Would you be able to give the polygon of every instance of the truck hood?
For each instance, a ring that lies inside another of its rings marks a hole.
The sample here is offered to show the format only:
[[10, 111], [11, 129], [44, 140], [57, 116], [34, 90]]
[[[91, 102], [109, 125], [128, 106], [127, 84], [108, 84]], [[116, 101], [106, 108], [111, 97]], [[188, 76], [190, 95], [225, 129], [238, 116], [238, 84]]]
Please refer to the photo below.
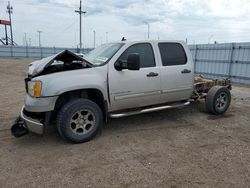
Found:
[[72, 52], [68, 50], [64, 50], [64, 51], [58, 53], [54, 55], [44, 58], [40, 60], [35, 61], [29, 64], [28, 75], [32, 77], [38, 76], [41, 73], [48, 67], [53, 64], [55, 60], [58, 61], [69, 64], [73, 62], [74, 61], [78, 61], [86, 64], [86, 66], [90, 67], [94, 66], [92, 64], [85, 59]]
[[82, 89], [87, 88], [87, 89], [92, 88], [93, 88], [97, 89], [101, 91], [104, 90], [107, 86], [107, 66], [97, 66], [99, 67], [95, 67], [87, 69], [82, 69], [71, 71], [57, 72], [57, 73], [38, 76], [32, 79], [34, 81], [41, 81], [43, 86], [41, 96], [45, 97], [52, 96], [57, 96], [68, 91], [70, 91]]

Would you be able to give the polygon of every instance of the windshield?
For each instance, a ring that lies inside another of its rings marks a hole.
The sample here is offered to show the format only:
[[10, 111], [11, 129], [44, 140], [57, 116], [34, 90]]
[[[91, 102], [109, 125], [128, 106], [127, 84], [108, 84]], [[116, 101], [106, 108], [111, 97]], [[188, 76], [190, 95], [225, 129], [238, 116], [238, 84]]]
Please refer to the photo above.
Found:
[[104, 64], [109, 61], [118, 50], [122, 47], [123, 43], [107, 43], [109, 44], [104, 44], [100, 46], [93, 50], [85, 56], [83, 57], [87, 60], [94, 65], [95, 65], [99, 66]]

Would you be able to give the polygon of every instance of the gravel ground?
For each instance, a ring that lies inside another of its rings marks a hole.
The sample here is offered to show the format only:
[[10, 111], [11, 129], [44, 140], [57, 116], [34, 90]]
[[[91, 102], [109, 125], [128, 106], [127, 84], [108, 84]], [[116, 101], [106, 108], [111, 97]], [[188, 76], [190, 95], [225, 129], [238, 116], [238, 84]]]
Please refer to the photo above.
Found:
[[213, 116], [206, 113], [204, 107], [204, 103], [194, 103], [187, 107], [111, 120], [105, 127], [102, 133], [93, 140], [87, 143], [76, 145], [66, 143], [60, 139], [56, 131], [52, 128], [43, 137], [30, 134], [18, 139], [12, 137], [9, 130], [12, 122], [18, 114], [23, 103], [24, 89], [23, 80], [28, 64], [32, 60], [8, 59], [1, 58], [0, 63], [0, 142], [0, 187], [133, 187], [240, 187], [245, 188], [250, 186], [250, 87], [234, 86], [232, 93], [232, 104], [228, 112], [222, 116]]

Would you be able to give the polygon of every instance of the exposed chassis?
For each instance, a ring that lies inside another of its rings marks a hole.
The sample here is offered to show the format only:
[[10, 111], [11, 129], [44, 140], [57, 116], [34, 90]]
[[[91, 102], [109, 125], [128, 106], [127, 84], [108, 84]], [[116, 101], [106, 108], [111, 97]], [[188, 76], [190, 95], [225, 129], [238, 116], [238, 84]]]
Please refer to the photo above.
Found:
[[217, 85], [227, 87], [230, 91], [232, 88], [230, 79], [227, 78], [219, 80], [220, 79], [211, 79], [205, 78], [201, 75], [198, 76], [195, 76], [194, 81], [194, 89], [193, 94], [191, 98], [192, 99], [197, 100], [205, 98], [208, 92], [212, 87]]

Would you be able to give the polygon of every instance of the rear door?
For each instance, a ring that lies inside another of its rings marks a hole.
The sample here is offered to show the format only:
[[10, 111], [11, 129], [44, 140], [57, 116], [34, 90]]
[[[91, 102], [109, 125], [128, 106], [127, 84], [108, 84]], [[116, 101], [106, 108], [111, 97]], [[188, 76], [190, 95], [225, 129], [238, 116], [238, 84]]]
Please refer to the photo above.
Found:
[[159, 103], [160, 101], [161, 90], [160, 83], [160, 68], [156, 65], [155, 55], [153, 47], [150, 43], [135, 43], [125, 47], [121, 54], [115, 61], [126, 61], [129, 54], [136, 53], [140, 54], [140, 70], [135, 71], [133, 70], [127, 70], [117, 71], [114, 67], [115, 62], [109, 63], [109, 85], [110, 93], [111, 109], [112, 111], [124, 109], [141, 107]]
[[160, 69], [161, 75], [161, 87], [162, 93], [161, 98], [161, 102], [170, 102], [184, 100], [189, 99], [193, 91], [193, 62], [187, 46], [181, 43], [173, 42], [159, 42], [158, 45], [160, 60], [162, 65]]

